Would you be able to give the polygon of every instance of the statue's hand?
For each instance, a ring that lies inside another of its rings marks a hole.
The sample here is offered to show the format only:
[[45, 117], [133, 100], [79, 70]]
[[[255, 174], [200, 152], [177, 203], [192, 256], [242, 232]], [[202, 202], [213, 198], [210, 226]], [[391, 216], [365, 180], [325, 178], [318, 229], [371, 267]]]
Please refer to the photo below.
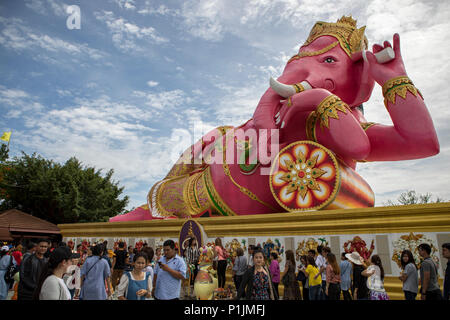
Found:
[[373, 52], [368, 51], [364, 52], [369, 63], [369, 68], [371, 75], [376, 82], [381, 86], [387, 81], [393, 78], [401, 76], [407, 76], [400, 50], [400, 36], [396, 33], [393, 37], [393, 49], [395, 54], [395, 58], [390, 61], [386, 63], [378, 63], [374, 54], [386, 48], [391, 46], [390, 42], [386, 41], [384, 42], [384, 46], [377, 44], [373, 44]]

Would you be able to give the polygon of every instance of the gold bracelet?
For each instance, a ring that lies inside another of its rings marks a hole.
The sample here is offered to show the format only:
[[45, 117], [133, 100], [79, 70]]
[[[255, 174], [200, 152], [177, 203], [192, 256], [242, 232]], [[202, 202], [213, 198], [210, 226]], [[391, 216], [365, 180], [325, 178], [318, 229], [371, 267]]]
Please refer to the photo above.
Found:
[[322, 129], [324, 127], [329, 128], [329, 118], [339, 119], [337, 111], [340, 111], [347, 115], [347, 110], [351, 110], [350, 109], [347, 104], [341, 100], [338, 96], [334, 95], [330, 95], [321, 102], [316, 109], [315, 113], [317, 118], [320, 119], [320, 125]]
[[387, 109], [388, 105], [388, 101], [395, 105], [396, 101], [396, 95], [398, 95], [404, 99], [406, 99], [406, 95], [408, 91], [412, 93], [416, 98], [418, 93], [423, 100], [423, 97], [419, 90], [415, 87], [412, 81], [406, 76], [400, 76], [389, 80], [383, 85], [382, 90], [384, 98], [384, 102]]

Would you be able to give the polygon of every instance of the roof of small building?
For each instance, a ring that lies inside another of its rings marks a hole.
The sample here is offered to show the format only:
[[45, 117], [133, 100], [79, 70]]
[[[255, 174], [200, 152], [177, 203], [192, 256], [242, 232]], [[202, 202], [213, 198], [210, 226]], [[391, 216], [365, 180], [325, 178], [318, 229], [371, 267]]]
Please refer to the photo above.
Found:
[[6, 211], [5, 211], [0, 214], [0, 228], [9, 230], [9, 232], [24, 232], [47, 233], [60, 233], [60, 229], [54, 224], [21, 211], [16, 209], [11, 209]]

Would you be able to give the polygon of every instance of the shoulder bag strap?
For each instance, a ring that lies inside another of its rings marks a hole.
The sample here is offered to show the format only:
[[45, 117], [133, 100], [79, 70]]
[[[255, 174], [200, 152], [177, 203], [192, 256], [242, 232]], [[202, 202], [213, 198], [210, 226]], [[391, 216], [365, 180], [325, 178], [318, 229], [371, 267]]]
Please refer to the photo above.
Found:
[[88, 275], [91, 270], [102, 258], [100, 256], [99, 258], [90, 268], [87, 272], [86, 275], [86, 279]]

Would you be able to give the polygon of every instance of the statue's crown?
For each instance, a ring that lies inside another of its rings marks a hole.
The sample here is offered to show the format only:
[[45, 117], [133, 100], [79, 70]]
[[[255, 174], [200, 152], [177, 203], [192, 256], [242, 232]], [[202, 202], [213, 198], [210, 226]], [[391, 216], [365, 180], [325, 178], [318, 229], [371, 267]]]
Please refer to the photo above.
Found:
[[319, 21], [315, 24], [310, 33], [308, 38], [303, 46], [308, 45], [316, 39], [321, 36], [329, 35], [334, 37], [338, 40], [341, 47], [350, 57], [355, 53], [367, 48], [368, 44], [368, 41], [364, 34], [366, 26], [357, 29], [356, 25], [357, 21], [350, 16], [348, 17], [344, 16], [335, 23], [331, 23]]

